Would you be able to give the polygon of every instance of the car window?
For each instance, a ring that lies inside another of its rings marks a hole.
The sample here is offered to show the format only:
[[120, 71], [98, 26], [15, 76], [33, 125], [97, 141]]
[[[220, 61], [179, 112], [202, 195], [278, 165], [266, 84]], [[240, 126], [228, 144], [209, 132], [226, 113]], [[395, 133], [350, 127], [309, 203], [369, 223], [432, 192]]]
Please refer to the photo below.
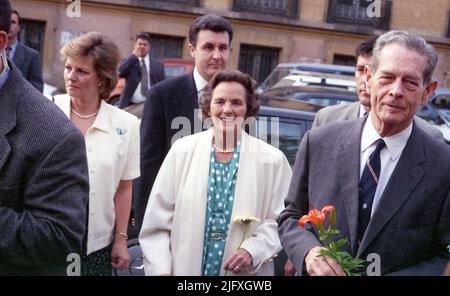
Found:
[[296, 154], [301, 140], [306, 131], [310, 129], [313, 121], [309, 119], [302, 119], [286, 118], [274, 116], [265, 116], [259, 115], [257, 118], [257, 132], [258, 138], [268, 143], [281, 150], [287, 158], [291, 166], [294, 165]]

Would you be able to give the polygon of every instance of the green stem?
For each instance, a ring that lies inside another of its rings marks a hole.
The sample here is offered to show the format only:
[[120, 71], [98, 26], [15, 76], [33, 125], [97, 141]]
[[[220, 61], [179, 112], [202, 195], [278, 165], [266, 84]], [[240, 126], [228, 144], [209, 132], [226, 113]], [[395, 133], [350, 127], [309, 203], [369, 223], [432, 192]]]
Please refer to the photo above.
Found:
[[[248, 225], [246, 224], [244, 224], [244, 231], [243, 236], [239, 245], [237, 249], [238, 250], [240, 249], [245, 239]], [[224, 276], [227, 276], [228, 272], [228, 270], [226, 270], [224, 274]]]

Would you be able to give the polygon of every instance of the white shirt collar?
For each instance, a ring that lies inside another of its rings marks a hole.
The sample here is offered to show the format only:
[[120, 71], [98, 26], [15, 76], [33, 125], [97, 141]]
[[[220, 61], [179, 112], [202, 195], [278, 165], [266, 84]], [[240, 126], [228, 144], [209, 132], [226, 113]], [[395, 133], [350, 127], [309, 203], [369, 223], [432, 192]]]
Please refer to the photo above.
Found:
[[143, 57], [140, 57], [138, 58], [139, 60], [140, 63], [142, 60], [144, 61], [148, 71], [149, 71], [150, 68], [149, 55], [148, 53], [147, 55]]
[[360, 103], [359, 106], [360, 106], [359, 111], [359, 117], [364, 117], [364, 116], [367, 112], [366, 108], [365, 107], [365, 106]]
[[[391, 159], [394, 160], [398, 158], [402, 152], [412, 132], [413, 123], [411, 122], [409, 126], [401, 132], [391, 136], [383, 138], [386, 144], [387, 149]], [[363, 152], [373, 144], [377, 140], [381, 137], [376, 130], [373, 124], [372, 119], [372, 112], [370, 112], [364, 126], [362, 134], [361, 143], [361, 152]]]
[[196, 67], [195, 66], [193, 73], [193, 75], [197, 91], [198, 95], [201, 92], [208, 83], [208, 81], [207, 81], [201, 76]]

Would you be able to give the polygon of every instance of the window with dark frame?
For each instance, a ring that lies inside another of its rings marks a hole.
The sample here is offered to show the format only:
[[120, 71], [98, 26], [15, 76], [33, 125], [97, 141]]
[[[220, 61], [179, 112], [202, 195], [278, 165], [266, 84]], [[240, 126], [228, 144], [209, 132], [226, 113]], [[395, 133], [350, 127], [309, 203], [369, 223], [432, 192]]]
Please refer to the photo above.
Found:
[[[358, 25], [362, 25], [384, 30], [388, 30], [390, 26], [390, 18], [391, 14], [392, 0], [329, 0], [328, 12], [327, 17], [327, 22], [332, 23], [338, 23]], [[381, 4], [380, 11], [380, 16], [370, 16], [368, 12], [369, 5], [377, 3], [373, 1], [377, 1]]]
[[298, 10], [299, 0], [233, 0], [232, 10], [237, 11], [257, 12], [260, 13], [276, 15], [292, 18], [298, 18]]
[[356, 62], [355, 57], [352, 55], [334, 54], [333, 59], [333, 64], [340, 65], [351, 66], [355, 66]]
[[275, 48], [265, 47], [250, 45], [242, 44], [240, 48], [239, 63], [238, 68], [240, 71], [248, 74], [260, 84], [271, 72], [275, 68], [278, 63], [280, 48]]
[[40, 21], [25, 19], [21, 19], [20, 30], [18, 37], [18, 40], [27, 46], [34, 49], [42, 54], [43, 50], [44, 42], [45, 38], [45, 31], [46, 21]]
[[450, 9], [449, 11], [448, 24], [447, 37], [450, 38]]
[[166, 58], [182, 58], [183, 50], [184, 43], [185, 37], [179, 37], [163, 35], [155, 34], [150, 33], [151, 39], [151, 48], [150, 57], [159, 60]]

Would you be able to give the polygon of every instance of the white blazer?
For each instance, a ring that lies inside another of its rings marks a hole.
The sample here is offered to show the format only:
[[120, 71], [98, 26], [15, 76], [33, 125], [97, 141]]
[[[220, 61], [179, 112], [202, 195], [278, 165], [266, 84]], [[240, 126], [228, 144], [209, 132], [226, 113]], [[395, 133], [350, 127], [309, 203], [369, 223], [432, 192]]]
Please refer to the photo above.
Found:
[[[212, 129], [179, 139], [172, 146], [161, 167], [151, 192], [139, 238], [144, 257], [145, 275], [158, 275], [197, 276], [201, 275], [207, 196], [207, 186], [210, 163], [210, 154], [212, 142]], [[243, 235], [244, 225], [232, 221], [237, 216], [254, 216], [262, 221], [250, 223], [246, 238], [241, 246], [251, 254], [253, 259], [253, 267], [239, 275], [274, 275], [273, 258], [281, 249], [276, 220], [284, 206], [283, 202], [287, 194], [291, 177], [291, 169], [285, 155], [273, 146], [242, 132], [241, 145], [234, 204], [220, 274], [224, 274], [223, 264], [238, 248]], [[228, 275], [236, 275], [230, 271]]]

